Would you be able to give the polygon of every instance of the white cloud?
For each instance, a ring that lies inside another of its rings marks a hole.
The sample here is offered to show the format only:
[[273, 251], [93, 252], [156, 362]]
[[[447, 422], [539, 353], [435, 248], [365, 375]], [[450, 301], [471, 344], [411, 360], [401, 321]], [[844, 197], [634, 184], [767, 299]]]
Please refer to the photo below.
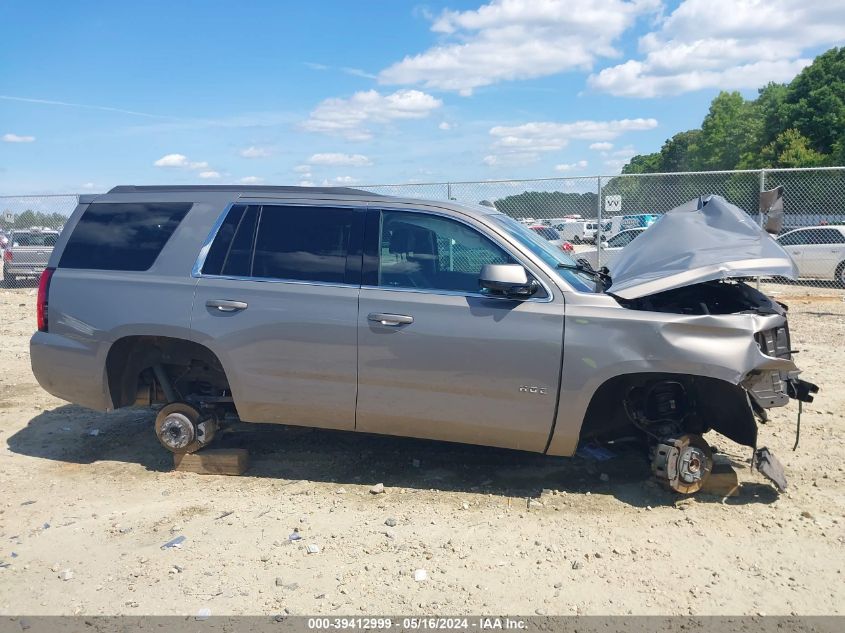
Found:
[[311, 170], [311, 166], [306, 164], [301, 164], [303, 165], [298, 165], [294, 167], [293, 171], [300, 174], [309, 173]]
[[86, 182], [81, 186], [83, 190], [91, 191], [89, 190], [99, 189], [99, 188], [95, 183], [91, 182]]
[[811, 61], [807, 52], [812, 48], [845, 43], [845, 31], [840, 27], [845, 20], [845, 5], [840, 2], [807, 2], [803, 0], [770, 0], [764, 3], [757, 0], [684, 0], [672, 13], [662, 19], [656, 29], [640, 38], [639, 51], [644, 57], [604, 69], [590, 76], [587, 83], [596, 90], [619, 96], [647, 98], [678, 94], [708, 88], [731, 89], [756, 88], [770, 81], [787, 82]]
[[487, 166], [526, 165], [537, 161], [542, 153], [558, 151], [566, 147], [571, 140], [591, 140], [604, 141], [608, 139], [614, 139], [627, 132], [655, 129], [659, 122], [652, 117], [603, 121], [584, 120], [568, 123], [544, 122], [531, 122], [515, 126], [497, 126], [490, 129], [489, 133], [494, 139], [492, 146], [494, 153], [486, 156], [482, 160]]
[[319, 153], [311, 156], [307, 161], [311, 164], [317, 165], [340, 166], [346, 166], [359, 167], [370, 166], [374, 163], [366, 156], [361, 154], [329, 153]]
[[489, 133], [495, 139], [493, 146], [497, 156], [489, 156], [484, 159], [485, 164], [525, 164], [537, 160], [540, 153], [560, 150], [567, 146], [571, 140], [601, 140], [614, 139], [626, 132], [654, 129], [658, 123], [653, 117], [604, 121], [596, 121], [586, 120], [569, 123], [541, 122], [531, 122], [516, 126], [497, 126], [490, 129]]
[[611, 153], [611, 155], [617, 157], [623, 157], [626, 161], [638, 153], [636, 149], [632, 146], [629, 145], [619, 149]]
[[219, 172], [212, 170], [203, 171], [198, 174], [199, 178], [206, 179], [216, 179], [221, 177], [221, 174]]
[[597, 142], [589, 145], [589, 149], [599, 151], [607, 151], [611, 150], [614, 146], [614, 144], [609, 142]]
[[378, 77], [373, 74], [358, 68], [348, 67], [341, 67], [341, 71], [349, 75], [369, 79], [375, 79]]
[[299, 181], [298, 186], [307, 187], [313, 187], [316, 185], [313, 181], [306, 179]]
[[450, 130], [452, 126], [448, 122], [444, 121], [437, 126], [441, 130], [446, 131]]
[[421, 84], [427, 88], [453, 90], [469, 96], [475, 88], [503, 81], [533, 78], [574, 70], [590, 70], [598, 58], [611, 58], [620, 55], [613, 44], [640, 16], [653, 13], [661, 6], [658, 0], [493, 0], [475, 10], [461, 11], [444, 10], [434, 21], [431, 28], [446, 40], [419, 54], [407, 57], [380, 72], [379, 81], [383, 84]]
[[309, 131], [341, 136], [350, 140], [366, 140], [372, 137], [373, 133], [368, 127], [373, 124], [386, 124], [397, 120], [418, 119], [425, 118], [442, 105], [442, 101], [418, 90], [401, 90], [385, 95], [373, 90], [354, 93], [349, 99], [337, 98], [330, 98], [323, 101], [311, 112], [308, 119], [301, 124], [302, 128]]
[[609, 159], [604, 161], [605, 170], [609, 175], [613, 175], [621, 173], [623, 167], [628, 163], [628, 159], [620, 159]]
[[334, 183], [347, 185], [357, 183], [359, 180], [350, 176], [339, 176], [334, 179]]
[[271, 152], [266, 148], [254, 146], [249, 147], [241, 150], [239, 153], [241, 157], [250, 159], [265, 158], [270, 156]]
[[12, 133], [7, 133], [2, 136], [2, 141], [8, 143], [30, 143], [35, 141], [35, 137], [28, 135], [19, 135]]
[[566, 172], [586, 168], [589, 163], [585, 160], [580, 160], [574, 163], [567, 163], [559, 164], [555, 166], [555, 170], [561, 172]]
[[255, 176], [248, 176], [240, 179], [240, 184], [259, 184], [263, 182], [263, 178]]
[[[349, 75], [369, 79], [376, 79], [376, 75], [367, 72], [360, 68], [348, 67], [339, 67], [337, 70]], [[325, 71], [334, 70], [334, 67], [328, 65], [312, 62], [304, 62], [304, 65], [309, 68], [316, 71]]]
[[164, 156], [154, 162], [154, 166], [164, 168], [178, 168], [196, 170], [206, 169], [208, 165], [207, 161], [192, 162], [184, 155], [176, 153], [172, 153]]
[[506, 166], [521, 166], [530, 164], [536, 162], [540, 159], [537, 153], [527, 152], [510, 152], [487, 155], [481, 160], [485, 165], [493, 167]]

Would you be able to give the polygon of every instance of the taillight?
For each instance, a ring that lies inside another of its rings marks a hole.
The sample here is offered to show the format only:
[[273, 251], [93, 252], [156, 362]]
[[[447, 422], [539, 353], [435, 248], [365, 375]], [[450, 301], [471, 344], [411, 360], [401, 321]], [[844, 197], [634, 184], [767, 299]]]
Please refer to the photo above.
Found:
[[8, 250], [4, 250], [4, 255], [3, 257], [5, 262], [10, 262], [12, 261], [13, 253], [12, 251], [7, 249]]
[[40, 277], [37, 298], [37, 322], [38, 330], [45, 332], [48, 330], [48, 297], [50, 281], [55, 269], [51, 268], [45, 268]]

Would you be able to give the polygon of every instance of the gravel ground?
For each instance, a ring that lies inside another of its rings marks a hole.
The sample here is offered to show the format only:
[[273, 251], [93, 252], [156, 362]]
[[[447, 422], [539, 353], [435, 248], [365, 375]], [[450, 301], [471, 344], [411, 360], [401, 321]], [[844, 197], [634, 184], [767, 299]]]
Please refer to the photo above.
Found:
[[[822, 394], [803, 410], [801, 446], [793, 453], [796, 406], [776, 410], [760, 439], [784, 462], [791, 487], [781, 495], [747, 465], [750, 451], [717, 436], [707, 438], [734, 461], [742, 484], [740, 496], [726, 500], [708, 496], [677, 498], [652, 484], [645, 459], [630, 451], [604, 462], [546, 457], [503, 450], [295, 428], [241, 425], [224, 438], [226, 445], [250, 447], [253, 467], [242, 477], [208, 476], [171, 472], [171, 459], [153, 438], [151, 411], [136, 408], [104, 415], [59, 401], [40, 390], [29, 369], [28, 338], [34, 326], [34, 289], [0, 291], [0, 614], [194, 614], [206, 607], [214, 614], [499, 613], [524, 614], [845, 614], [845, 503], [844, 468], [845, 393], [840, 383], [845, 373], [845, 305], [839, 292], [780, 285], [779, 298], [790, 303], [793, 340], [807, 378], [821, 384]], [[181, 548], [160, 548], [177, 535], [186, 537]], [[369, 492], [375, 483], [384, 483], [383, 494]], [[426, 570], [426, 580], [415, 580], [416, 570]]]

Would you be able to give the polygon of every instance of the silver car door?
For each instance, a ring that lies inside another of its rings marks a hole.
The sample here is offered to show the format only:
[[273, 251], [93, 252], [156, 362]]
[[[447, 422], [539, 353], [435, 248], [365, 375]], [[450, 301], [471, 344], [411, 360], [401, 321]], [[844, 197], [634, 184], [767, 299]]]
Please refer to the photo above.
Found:
[[356, 430], [543, 451], [549, 438], [556, 407], [561, 364], [563, 329], [562, 296], [555, 299], [547, 288], [536, 297], [522, 302], [482, 295], [477, 284], [482, 264], [515, 262], [511, 254], [479, 231], [478, 226], [427, 212], [386, 210], [369, 215], [359, 315], [359, 381]]
[[363, 225], [363, 205], [328, 206], [256, 203], [234, 205], [193, 273], [198, 279], [191, 323], [198, 341], [210, 347], [220, 359], [228, 376], [239, 417], [245, 421], [270, 422], [353, 430], [356, 392], [357, 307], [360, 284], [360, 255]]

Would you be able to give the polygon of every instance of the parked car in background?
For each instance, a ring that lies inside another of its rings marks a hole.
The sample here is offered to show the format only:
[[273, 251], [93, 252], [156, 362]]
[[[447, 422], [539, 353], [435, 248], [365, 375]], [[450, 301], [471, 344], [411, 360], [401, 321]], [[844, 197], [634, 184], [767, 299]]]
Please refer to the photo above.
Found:
[[562, 239], [570, 241], [574, 244], [589, 243], [595, 243], [596, 236], [600, 225], [595, 221], [578, 220], [564, 223], [552, 224], [552, 226], [560, 232]]
[[13, 230], [9, 236], [9, 242], [3, 250], [3, 279], [6, 286], [14, 285], [20, 277], [38, 277], [46, 267], [59, 235], [59, 231], [34, 227], [26, 230]]
[[845, 286], [845, 226], [835, 226], [830, 225], [795, 229], [782, 234], [777, 237], [777, 241], [793, 259], [798, 269], [799, 277], [803, 278], [820, 279], [837, 281], [841, 285]]
[[529, 229], [533, 231], [563, 251], [569, 252], [573, 250], [573, 245], [562, 239], [560, 234], [556, 229], [546, 225], [538, 224], [529, 225]]
[[638, 228], [647, 228], [653, 224], [660, 216], [656, 214], [631, 214], [629, 215], [620, 215], [611, 217], [606, 223], [607, 227], [602, 229], [602, 238], [606, 241], [621, 232], [626, 230]]
[[586, 251], [577, 254], [578, 261], [585, 261], [591, 265], [595, 270], [603, 266], [611, 268], [613, 262], [622, 249], [632, 242], [635, 238], [646, 230], [645, 228], [636, 228], [623, 231], [617, 234], [601, 244], [601, 262], [598, 261], [599, 253], [598, 249]]

